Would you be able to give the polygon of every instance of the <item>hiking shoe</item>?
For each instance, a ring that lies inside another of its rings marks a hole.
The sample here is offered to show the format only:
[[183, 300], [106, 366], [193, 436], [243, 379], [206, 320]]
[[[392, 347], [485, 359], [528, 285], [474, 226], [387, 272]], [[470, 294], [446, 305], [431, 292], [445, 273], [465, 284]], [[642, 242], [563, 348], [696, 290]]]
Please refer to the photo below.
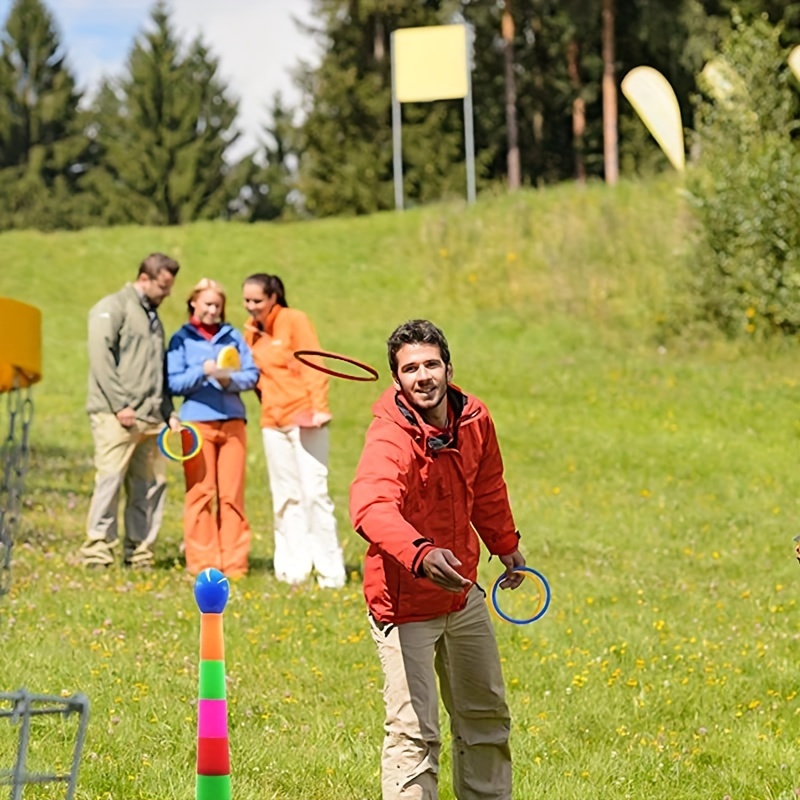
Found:
[[317, 574], [317, 580], [318, 586], [322, 589], [340, 589], [344, 587], [347, 579], [344, 576], [340, 577], [323, 577]]
[[87, 540], [79, 551], [80, 562], [83, 566], [92, 567], [108, 567], [114, 563], [114, 549], [116, 542], [109, 543], [104, 540]]
[[125, 558], [124, 565], [134, 569], [151, 569], [155, 563], [155, 557], [153, 552], [148, 545], [140, 544], [132, 553]]

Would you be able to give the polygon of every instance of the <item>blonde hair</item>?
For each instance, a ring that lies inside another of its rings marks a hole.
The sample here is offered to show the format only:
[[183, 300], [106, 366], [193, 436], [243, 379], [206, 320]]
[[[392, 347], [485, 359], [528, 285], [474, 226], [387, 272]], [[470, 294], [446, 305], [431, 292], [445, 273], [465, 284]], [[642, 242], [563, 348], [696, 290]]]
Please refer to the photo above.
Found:
[[220, 321], [225, 322], [226, 295], [223, 286], [213, 279], [203, 278], [194, 286], [187, 301], [187, 306], [190, 318], [194, 315], [194, 304], [201, 293], [207, 290], [213, 290], [221, 297]]

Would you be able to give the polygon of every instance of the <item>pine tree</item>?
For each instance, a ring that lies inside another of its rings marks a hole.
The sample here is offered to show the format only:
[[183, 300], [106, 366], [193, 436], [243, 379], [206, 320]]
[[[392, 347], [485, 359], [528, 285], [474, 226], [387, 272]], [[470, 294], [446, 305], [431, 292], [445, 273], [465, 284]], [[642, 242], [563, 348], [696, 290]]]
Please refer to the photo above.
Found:
[[294, 211], [290, 198], [296, 179], [296, 166], [298, 159], [297, 128], [294, 122], [294, 112], [285, 105], [280, 92], [273, 96], [269, 110], [270, 122], [265, 128], [266, 140], [262, 151], [263, 165], [253, 164], [249, 178], [247, 195], [243, 200], [244, 209], [241, 215], [253, 221], [277, 219], [293, 215]]
[[63, 51], [53, 18], [40, 0], [16, 0], [11, 8], [2, 33], [2, 49], [0, 53], [0, 227], [73, 227], [86, 221], [82, 214], [79, 183], [89, 143], [81, 131], [82, 117], [78, 107], [81, 97]]
[[[575, 172], [573, 109], [575, 96], [583, 90], [575, 88], [570, 71], [569, 47], [577, 29], [588, 39], [599, 27], [599, 18], [592, 13], [594, 2], [583, 2], [572, 19], [567, 3], [562, 0], [527, 0], [527, 2], [515, 2], [513, 7], [516, 33], [514, 44], [517, 64], [517, 86], [521, 157], [523, 180], [534, 185], [573, 177]], [[591, 116], [587, 111], [588, 122], [583, 123], [587, 130], [583, 133], [587, 151], [598, 135]], [[591, 85], [597, 77], [591, 72], [585, 76]], [[584, 66], [592, 66], [591, 58], [587, 56]]]
[[165, 5], [160, 2], [152, 9], [152, 30], [143, 33], [134, 43], [123, 78], [104, 84], [95, 102], [96, 138], [102, 166], [91, 177], [105, 203], [105, 218], [110, 223], [178, 224], [192, 220], [225, 216], [230, 203], [238, 195], [240, 174], [225, 162], [225, 152], [238, 136], [233, 127], [239, 104], [228, 97], [227, 88], [217, 75], [218, 63], [200, 37], [185, 49], [175, 34]]
[[[298, 81], [304, 96], [305, 119], [302, 125], [298, 186], [307, 211], [317, 216], [341, 213], [365, 213], [393, 207], [390, 36], [396, 28], [451, 23], [459, 4], [453, 0], [421, 0], [412, 4], [403, 0], [315, 0], [313, 14], [321, 23], [321, 29], [313, 31], [323, 43], [324, 53], [319, 67], [305, 70]], [[427, 104], [405, 104], [403, 110], [404, 193], [409, 202], [421, 202], [450, 193], [463, 194], [465, 185], [461, 104], [457, 101], [440, 101]]]

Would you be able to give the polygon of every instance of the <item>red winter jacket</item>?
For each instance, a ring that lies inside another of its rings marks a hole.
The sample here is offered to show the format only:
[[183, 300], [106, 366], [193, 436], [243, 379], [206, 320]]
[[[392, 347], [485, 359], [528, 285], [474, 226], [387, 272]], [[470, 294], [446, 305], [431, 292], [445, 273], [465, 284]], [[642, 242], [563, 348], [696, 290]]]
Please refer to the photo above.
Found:
[[519, 537], [512, 517], [495, 428], [485, 404], [450, 385], [447, 397], [453, 417], [453, 443], [446, 447], [425, 432], [429, 430], [393, 387], [384, 392], [373, 407], [374, 418], [367, 432], [365, 445], [350, 492], [350, 515], [356, 531], [370, 543], [365, 562], [364, 591], [369, 611], [380, 621], [394, 624], [431, 619], [464, 608], [467, 593], [450, 593], [422, 576], [421, 565], [424, 556], [434, 547], [448, 548], [463, 562], [458, 572], [470, 581], [476, 581], [480, 550], [478, 534], [493, 555], [507, 555], [517, 550]]

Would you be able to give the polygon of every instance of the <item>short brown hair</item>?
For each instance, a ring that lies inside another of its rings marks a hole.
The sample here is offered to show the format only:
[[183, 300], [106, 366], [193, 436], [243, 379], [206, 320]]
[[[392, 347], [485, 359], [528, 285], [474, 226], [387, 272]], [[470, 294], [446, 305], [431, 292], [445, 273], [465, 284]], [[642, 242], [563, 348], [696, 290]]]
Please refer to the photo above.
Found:
[[160, 252], [149, 254], [141, 263], [138, 272], [139, 276], [143, 274], [154, 280], [162, 271], [168, 271], [171, 275], [176, 276], [180, 268], [179, 264], [175, 260]]
[[387, 340], [388, 358], [390, 369], [393, 375], [397, 375], [398, 362], [397, 353], [405, 344], [425, 344], [438, 346], [443, 363], [447, 366], [450, 362], [450, 353], [448, 344], [444, 334], [439, 328], [430, 321], [417, 319], [408, 321], [397, 327]]

